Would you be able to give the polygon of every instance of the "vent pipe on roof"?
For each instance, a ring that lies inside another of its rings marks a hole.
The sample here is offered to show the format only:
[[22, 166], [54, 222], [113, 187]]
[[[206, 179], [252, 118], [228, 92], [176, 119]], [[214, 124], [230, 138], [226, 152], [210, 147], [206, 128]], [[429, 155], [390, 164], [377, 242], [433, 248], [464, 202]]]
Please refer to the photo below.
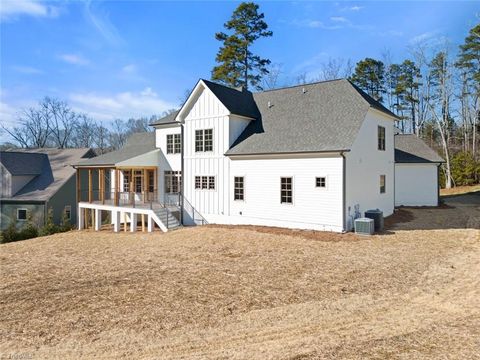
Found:
[[302, 89], [302, 93], [305, 94], [307, 92], [305, 88], [303, 87]]
[[269, 102], [268, 100], [268, 105], [267, 103], [268, 108], [271, 108], [273, 105], [270, 100]]

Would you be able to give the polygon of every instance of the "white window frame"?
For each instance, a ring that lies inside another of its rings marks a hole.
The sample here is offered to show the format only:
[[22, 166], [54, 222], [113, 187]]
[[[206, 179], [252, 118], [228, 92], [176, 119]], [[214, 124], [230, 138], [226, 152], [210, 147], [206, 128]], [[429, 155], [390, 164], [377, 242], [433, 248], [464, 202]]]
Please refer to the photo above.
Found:
[[[17, 221], [27, 221], [28, 217], [28, 209], [24, 208], [17, 208]], [[19, 216], [19, 212], [21, 211], [25, 211], [25, 219], [20, 219]]]
[[[290, 176], [280, 176], [280, 204], [283, 205], [290, 206], [294, 205], [294, 176]], [[290, 178], [291, 180], [291, 202], [282, 202], [282, 178]]]
[[72, 209], [71, 205], [66, 205], [64, 208], [63, 212], [64, 216], [67, 212], [68, 209], [69, 213], [68, 220], [71, 220], [72, 214], [71, 209]]
[[[204, 152], [208, 153], [212, 153], [214, 150], [214, 129], [212, 128], [208, 128], [206, 129], [196, 129], [194, 135], [194, 145], [195, 153]], [[211, 141], [212, 143], [211, 150], [205, 150], [206, 146], [206, 143], [205, 132], [211, 130], [212, 135], [211, 136]], [[201, 141], [201, 149], [197, 150], [197, 132], [200, 132], [201, 136], [202, 137], [198, 140]]]
[[[195, 175], [194, 178], [194, 190], [197, 191], [208, 191], [213, 192], [217, 190], [217, 176], [213, 175]], [[210, 187], [210, 178], [213, 178], [214, 187], [212, 190]], [[200, 186], [201, 187], [197, 188], [196, 183], [196, 179], [199, 178], [200, 182]], [[203, 188], [204, 182], [204, 180], [206, 180], [205, 185], [206, 183], [206, 188]]]
[[[381, 125], [378, 125], [377, 130], [377, 147], [378, 151], [386, 151], [386, 127]], [[381, 147], [380, 145], [380, 133], [382, 128], [383, 130], [383, 142]]]
[[[166, 153], [170, 155], [176, 154], [180, 154], [181, 152], [181, 134], [167, 134], [166, 137]], [[169, 138], [170, 140], [171, 138], [171, 143], [169, 144]], [[170, 145], [170, 149], [169, 146], [169, 145]]]
[[[386, 176], [387, 175], [381, 174], [379, 178], [379, 193], [382, 194], [386, 194], [387, 187]], [[382, 176], [384, 180], [383, 188], [383, 192], [382, 189]]]
[[[315, 176], [314, 185], [315, 189], [324, 190], [328, 189], [328, 176]], [[317, 186], [317, 179], [319, 179], [320, 178], [324, 178], [325, 180], [325, 186]]]
[[[246, 183], [245, 178], [247, 178], [243, 175], [235, 175], [233, 178], [233, 192], [234, 198], [233, 200], [237, 202], [245, 202], [246, 197], [245, 192], [246, 194], [246, 189], [245, 185]], [[235, 196], [235, 178], [242, 178], [243, 180], [243, 199], [236, 199]]]

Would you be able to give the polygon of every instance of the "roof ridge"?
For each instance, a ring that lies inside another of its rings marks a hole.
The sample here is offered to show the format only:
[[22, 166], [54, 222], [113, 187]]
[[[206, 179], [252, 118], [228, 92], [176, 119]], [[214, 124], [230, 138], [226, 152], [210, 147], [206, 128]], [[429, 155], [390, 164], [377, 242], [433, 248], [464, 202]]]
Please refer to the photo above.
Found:
[[325, 83], [339, 81], [348, 81], [348, 79], [344, 78], [338, 78], [336, 79], [324, 80], [311, 82], [303, 84], [293, 85], [281, 87], [279, 88], [264, 90], [254, 93], [255, 94], [259, 94], [263, 93], [276, 91], [294, 88], [298, 87], [307, 86]]

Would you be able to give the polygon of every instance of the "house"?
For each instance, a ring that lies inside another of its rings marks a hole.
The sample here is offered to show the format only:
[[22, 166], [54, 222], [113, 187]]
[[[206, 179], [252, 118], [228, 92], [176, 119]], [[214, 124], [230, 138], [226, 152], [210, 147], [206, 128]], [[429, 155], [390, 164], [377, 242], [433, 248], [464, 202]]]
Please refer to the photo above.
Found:
[[[395, 203], [395, 179], [394, 122], [398, 117], [347, 80], [340, 79], [254, 93], [241, 89], [234, 89], [205, 80], [199, 80], [181, 109], [151, 124], [156, 132], [134, 135], [122, 150], [77, 163], [78, 172], [88, 172], [88, 184], [78, 190], [80, 194], [86, 191], [88, 195], [79, 197], [79, 228], [91, 225], [99, 229], [106, 213], [110, 215], [115, 231], [136, 231], [139, 223], [143, 230], [153, 231], [155, 225], [165, 231], [180, 224], [188, 225], [209, 223], [226, 224], [249, 224], [342, 232], [352, 230], [354, 220], [369, 209], [381, 209], [385, 216], [393, 214]], [[425, 180], [436, 184], [437, 177]]]
[[439, 206], [439, 169], [444, 160], [424, 142], [414, 134], [399, 134], [395, 134], [395, 206]]
[[0, 151], [0, 229], [5, 230], [13, 222], [19, 229], [29, 218], [39, 226], [44, 226], [48, 210], [52, 208], [54, 222], [59, 224], [65, 215], [75, 224], [77, 216], [76, 209], [76, 195], [75, 191], [76, 185], [75, 170], [70, 166], [83, 158], [94, 156], [92, 149], [20, 149], [13, 151]]

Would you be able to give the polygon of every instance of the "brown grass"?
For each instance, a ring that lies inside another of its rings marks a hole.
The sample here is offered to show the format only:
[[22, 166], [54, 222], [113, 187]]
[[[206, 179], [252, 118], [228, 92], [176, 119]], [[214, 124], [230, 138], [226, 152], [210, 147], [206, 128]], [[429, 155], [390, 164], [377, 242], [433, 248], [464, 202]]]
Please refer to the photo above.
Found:
[[480, 183], [476, 185], [464, 186], [460, 186], [448, 189], [442, 189], [440, 190], [440, 194], [441, 196], [450, 195], [454, 195], [463, 194], [467, 193], [480, 191]]
[[109, 232], [73, 232], [1, 246], [0, 311], [0, 358], [77, 359], [81, 358], [138, 359], [226, 359], [441, 358], [478, 358], [480, 354], [480, 231], [471, 229], [397, 231], [393, 234], [367, 237], [261, 228], [208, 226], [182, 229], [166, 234], [113, 234]]

